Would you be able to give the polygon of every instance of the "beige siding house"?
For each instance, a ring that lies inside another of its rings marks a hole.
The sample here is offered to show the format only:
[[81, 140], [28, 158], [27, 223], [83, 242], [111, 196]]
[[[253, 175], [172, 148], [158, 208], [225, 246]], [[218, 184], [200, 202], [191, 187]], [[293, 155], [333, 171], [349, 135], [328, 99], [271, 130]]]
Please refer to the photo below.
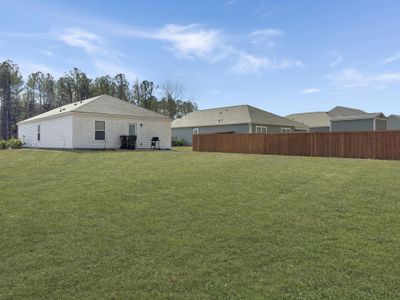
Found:
[[136, 148], [141, 149], [151, 148], [151, 138], [156, 137], [160, 138], [160, 148], [171, 149], [171, 118], [107, 95], [102, 95], [61, 107], [18, 123], [18, 137], [24, 143], [25, 147], [65, 149], [116, 149], [120, 147], [120, 135], [137, 135]]

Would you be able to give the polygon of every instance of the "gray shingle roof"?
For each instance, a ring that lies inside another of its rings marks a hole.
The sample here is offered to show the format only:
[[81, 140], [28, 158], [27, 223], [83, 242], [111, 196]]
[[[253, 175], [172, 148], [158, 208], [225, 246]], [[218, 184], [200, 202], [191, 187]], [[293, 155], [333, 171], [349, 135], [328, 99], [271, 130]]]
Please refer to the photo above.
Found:
[[386, 118], [386, 116], [382, 113], [364, 113], [362, 114], [358, 114], [342, 116], [339, 116], [331, 118], [331, 121], [352, 120], [361, 119], [369, 119], [382, 118]]
[[357, 109], [346, 107], [341, 106], [337, 106], [327, 112], [317, 112], [297, 113], [286, 116], [286, 117], [295, 121], [304, 123], [311, 127], [330, 127], [330, 121], [335, 118], [347, 116], [352, 116], [360, 114], [367, 114], [364, 111]]
[[136, 117], [149, 117], [170, 119], [169, 117], [144, 108], [108, 95], [102, 95], [65, 105], [41, 114], [22, 121], [17, 124], [59, 116], [72, 112], [76, 112], [97, 113], [114, 115]]
[[336, 106], [336, 107], [332, 109], [327, 113], [333, 118], [339, 116], [343, 116], [361, 114], [365, 114], [366, 112], [361, 110], [347, 107], [340, 106]]
[[303, 123], [309, 126], [310, 127], [329, 127], [330, 125], [330, 117], [328, 113], [324, 112], [308, 112], [306, 113], [297, 113], [286, 116], [288, 118], [295, 121]]
[[389, 119], [390, 117], [395, 118], [400, 118], [400, 115], [392, 114], [390, 116], [389, 114]]
[[172, 128], [207, 126], [227, 125], [238, 124], [251, 124], [274, 125], [301, 128], [307, 128], [307, 125], [299, 123], [269, 112], [259, 109], [249, 105], [240, 105], [236, 106], [224, 107], [195, 111], [181, 118], [175, 120], [171, 123]]

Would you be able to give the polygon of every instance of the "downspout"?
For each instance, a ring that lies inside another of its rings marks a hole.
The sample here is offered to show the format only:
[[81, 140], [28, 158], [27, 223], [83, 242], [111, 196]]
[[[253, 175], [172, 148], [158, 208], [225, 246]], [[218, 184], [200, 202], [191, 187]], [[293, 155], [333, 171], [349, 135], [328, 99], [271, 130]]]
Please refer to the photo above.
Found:
[[71, 149], [74, 150], [75, 142], [75, 122], [74, 113], [72, 113], [71, 116], [71, 120], [72, 124], [71, 129]]
[[251, 135], [252, 131], [252, 124], [250, 123], [248, 124], [249, 128], [249, 132]]

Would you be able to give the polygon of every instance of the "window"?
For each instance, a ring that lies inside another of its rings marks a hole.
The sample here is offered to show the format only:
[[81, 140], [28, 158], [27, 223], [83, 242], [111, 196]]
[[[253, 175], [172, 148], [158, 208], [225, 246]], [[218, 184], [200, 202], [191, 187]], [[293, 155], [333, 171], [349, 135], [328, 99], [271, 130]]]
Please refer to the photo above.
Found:
[[281, 133], [291, 133], [291, 128], [281, 128]]
[[41, 139], [41, 125], [37, 125], [37, 141], [40, 141]]
[[105, 140], [105, 122], [103, 121], [95, 121], [95, 140]]
[[198, 128], [194, 128], [193, 131], [193, 135], [198, 135], [199, 133], [199, 129]]
[[267, 127], [263, 126], [256, 126], [256, 133], [267, 133]]
[[136, 131], [137, 125], [138, 124], [129, 124], [129, 135], [137, 135]]

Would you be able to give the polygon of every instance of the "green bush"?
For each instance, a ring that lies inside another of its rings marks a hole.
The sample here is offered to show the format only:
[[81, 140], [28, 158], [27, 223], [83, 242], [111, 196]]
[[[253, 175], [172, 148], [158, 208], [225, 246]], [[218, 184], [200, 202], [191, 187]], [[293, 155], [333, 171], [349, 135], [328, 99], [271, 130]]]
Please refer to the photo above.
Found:
[[7, 143], [6, 148], [17, 149], [21, 148], [22, 144], [22, 142], [18, 139], [11, 139], [7, 141]]
[[173, 147], [186, 146], [187, 144], [187, 142], [183, 139], [176, 138], [172, 138], [172, 145]]
[[7, 148], [7, 141], [4, 140], [0, 140], [0, 150], [3, 150]]

